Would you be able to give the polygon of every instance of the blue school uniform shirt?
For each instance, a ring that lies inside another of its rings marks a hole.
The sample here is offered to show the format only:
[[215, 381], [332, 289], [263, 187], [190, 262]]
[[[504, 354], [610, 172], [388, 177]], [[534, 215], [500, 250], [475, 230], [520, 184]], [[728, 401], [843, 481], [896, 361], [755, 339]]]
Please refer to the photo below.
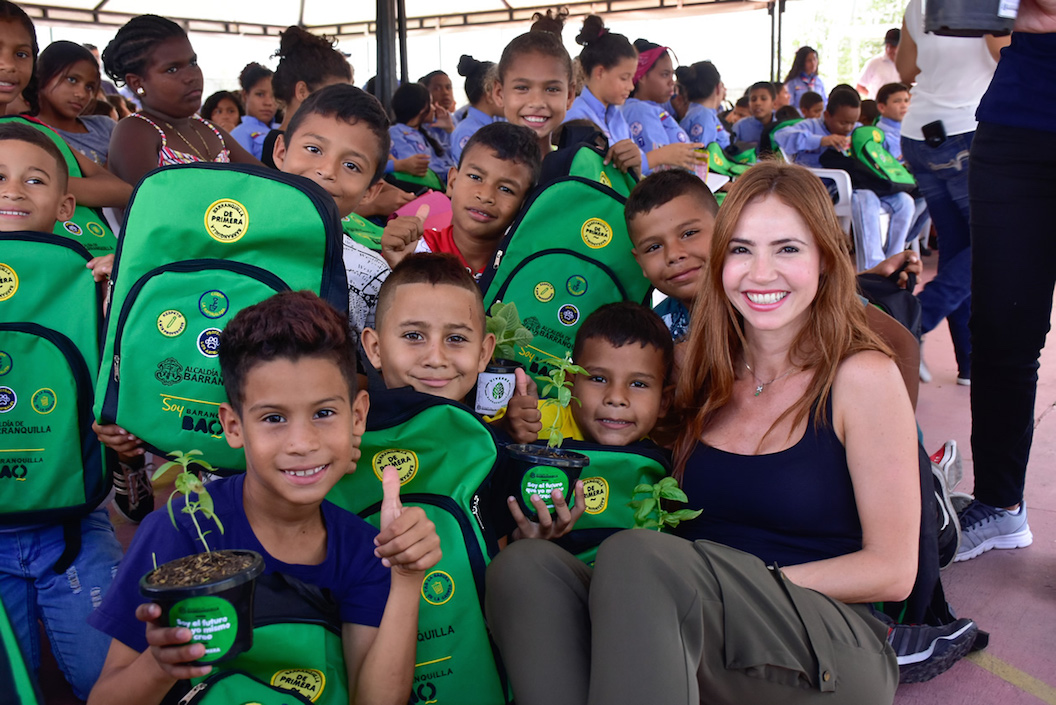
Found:
[[242, 117], [240, 124], [233, 129], [230, 134], [239, 144], [260, 161], [264, 142], [268, 134], [275, 126], [269, 125], [248, 114]]
[[876, 126], [883, 130], [885, 137], [883, 146], [888, 152], [901, 163], [903, 159], [901, 144], [901, 129], [902, 123], [882, 116], [876, 121]]
[[[287, 564], [269, 555], [253, 532], [243, 509], [244, 474], [212, 481], [208, 487], [216, 513], [224, 523], [224, 533], [213, 530], [207, 538], [212, 550], [243, 549], [256, 551], [264, 558], [264, 573], [278, 572], [330, 592], [337, 603], [342, 622], [378, 627], [388, 598], [391, 573], [373, 553], [377, 530], [354, 514], [324, 500], [320, 508], [327, 531], [327, 547], [325, 560], [317, 565]], [[87, 619], [89, 624], [138, 652], [147, 650], [144, 624], [135, 618], [135, 609], [147, 600], [139, 595], [139, 579], [157, 565], [203, 550], [190, 516], [181, 511], [186, 498], [178, 498], [173, 509], [179, 529], [172, 527], [167, 511], [153, 511], [141, 523], [110, 587], [99, 606]]]
[[[759, 120], [753, 116], [740, 119], [732, 128], [734, 141], [741, 142], [757, 143], [761, 140], [762, 134], [766, 126]], [[770, 122], [773, 123], [773, 115]]]
[[790, 104], [798, 110], [801, 97], [804, 93], [812, 91], [819, 94], [822, 98], [823, 106], [827, 106], [827, 100], [828, 96], [823, 82], [819, 75], [815, 74], [808, 76], [801, 74], [787, 82], [786, 85], [790, 95]]
[[779, 131], [776, 136], [777, 141], [786, 158], [795, 163], [810, 168], [821, 168], [820, 155], [829, 147], [823, 147], [820, 143], [823, 138], [832, 134], [825, 125], [822, 117], [803, 120]]
[[450, 150], [453, 161], [457, 164], [461, 157], [461, 154], [469, 140], [476, 131], [487, 124], [498, 121], [504, 121], [504, 118], [495, 118], [470, 105], [464, 117], [456, 126], [450, 137]]
[[716, 141], [724, 149], [730, 145], [730, 135], [723, 126], [716, 110], [692, 103], [680, 125], [692, 141], [702, 143], [706, 145]]
[[391, 143], [390, 154], [395, 159], [404, 159], [411, 156], [424, 153], [430, 156], [429, 168], [444, 179], [454, 163], [448, 150], [441, 156], [436, 153], [421, 133], [416, 129], [402, 123], [397, 123], [389, 128]]
[[611, 144], [630, 138], [629, 126], [617, 105], [604, 106], [599, 99], [595, 97], [588, 87], [584, 87], [581, 93], [574, 101], [571, 107], [567, 112], [563, 122], [579, 119], [591, 120], [606, 136]]
[[[658, 103], [631, 98], [626, 101], [621, 110], [629, 127], [631, 138], [643, 153], [677, 142], [685, 143], [689, 141], [688, 136], [671, 113]], [[643, 158], [643, 173], [648, 174], [651, 170]]]

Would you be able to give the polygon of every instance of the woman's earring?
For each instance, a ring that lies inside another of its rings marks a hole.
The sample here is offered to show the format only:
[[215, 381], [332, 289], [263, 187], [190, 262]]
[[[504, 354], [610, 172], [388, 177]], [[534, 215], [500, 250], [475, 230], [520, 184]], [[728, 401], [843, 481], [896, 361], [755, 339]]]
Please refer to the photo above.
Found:
[[143, 88], [139, 86], [136, 90], [136, 94], [142, 96], [146, 93], [145, 92]]

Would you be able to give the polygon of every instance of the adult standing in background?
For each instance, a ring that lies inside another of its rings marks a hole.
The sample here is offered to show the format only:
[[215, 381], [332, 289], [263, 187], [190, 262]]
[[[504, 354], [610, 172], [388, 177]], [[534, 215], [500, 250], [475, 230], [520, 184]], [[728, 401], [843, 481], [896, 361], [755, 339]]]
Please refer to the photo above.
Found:
[[[922, 309], [922, 332], [926, 333], [936, 327], [944, 318], [948, 319], [958, 367], [957, 383], [965, 386], [971, 383], [970, 343], [968, 325], [970, 304], [971, 264], [968, 193], [968, 157], [976, 127], [975, 111], [993, 75], [1001, 46], [1007, 45], [1009, 38], [981, 37], [950, 37], [925, 34], [922, 0], [910, 0], [906, 8], [896, 62], [903, 83], [914, 86], [911, 105], [903, 123], [901, 140], [905, 162], [912, 172], [925, 199], [939, 238], [938, 272], [918, 296]], [[920, 377], [925, 383], [932, 378], [922, 358]]]
[[791, 69], [785, 79], [785, 84], [790, 96], [790, 104], [794, 107], [798, 108], [802, 95], [807, 92], [815, 92], [823, 97], [823, 103], [827, 104], [827, 93], [823, 82], [818, 73], [819, 59], [817, 52], [811, 46], [801, 46], [796, 51]]
[[870, 98], [875, 99], [878, 91], [883, 86], [890, 83], [897, 83], [901, 81], [900, 75], [896, 67], [895, 59], [900, 41], [901, 33], [899, 29], [893, 27], [885, 34], [884, 47], [881, 54], [870, 59], [866, 63], [856, 88], [862, 99]]
[[1056, 283], [1056, 232], [1052, 223], [1051, 205], [1056, 199], [1056, 65], [1056, 0], [1022, 0], [1011, 42], [978, 109], [979, 126], [971, 152], [970, 190], [972, 247], [975, 253], [972, 275], [973, 310], [970, 324], [973, 344], [972, 443], [975, 472], [975, 500], [961, 515], [963, 538], [956, 560], [968, 560], [992, 548], [1019, 548], [1032, 543], [1024, 500], [1025, 474], [1032, 441], [1038, 362], [1050, 323], [1053, 290]]

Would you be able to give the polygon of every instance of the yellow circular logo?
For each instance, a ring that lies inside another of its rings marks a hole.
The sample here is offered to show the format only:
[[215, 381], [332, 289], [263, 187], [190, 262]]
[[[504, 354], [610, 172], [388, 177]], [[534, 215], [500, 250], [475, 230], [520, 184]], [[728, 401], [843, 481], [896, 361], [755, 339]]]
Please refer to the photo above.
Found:
[[31, 398], [31, 406], [38, 414], [45, 415], [49, 414], [54, 410], [56, 403], [56, 394], [51, 388], [41, 388], [35, 392]]
[[105, 231], [103, 227], [99, 223], [93, 222], [89, 222], [86, 226], [87, 231], [93, 236], [101, 238], [105, 236]]
[[206, 211], [204, 220], [206, 229], [211, 237], [221, 243], [233, 243], [242, 238], [248, 229], [249, 221], [248, 212], [242, 204], [232, 199], [221, 199], [210, 205]]
[[157, 327], [159, 331], [163, 336], [173, 338], [178, 336], [184, 332], [187, 324], [185, 316], [179, 311], [174, 309], [170, 309], [163, 312], [158, 316], [157, 323]]
[[552, 283], [545, 281], [541, 281], [534, 286], [534, 295], [537, 300], [543, 303], [547, 303], [553, 299], [555, 295], [555, 288]]
[[430, 573], [424, 578], [421, 591], [422, 596], [425, 601], [431, 605], [438, 606], [446, 603], [451, 599], [455, 590], [455, 585], [450, 575], [446, 572], [437, 570]]
[[607, 504], [609, 489], [607, 481], [603, 478], [599, 477], [583, 478], [585, 506], [585, 512], [594, 515], [599, 514], [605, 511]]
[[375, 454], [372, 461], [372, 466], [375, 474], [381, 481], [384, 468], [391, 465], [398, 470], [401, 486], [406, 484], [416, 475], [419, 464], [418, 457], [413, 451], [401, 449], [388, 449]]
[[603, 248], [609, 244], [613, 237], [613, 230], [607, 222], [598, 218], [591, 218], [583, 223], [581, 230], [581, 235], [584, 242], [587, 246], [593, 249], [599, 249]]
[[286, 690], [296, 692], [314, 702], [319, 698], [325, 688], [325, 674], [321, 671], [315, 669], [295, 668], [277, 671], [270, 680], [270, 685]]
[[599, 179], [600, 183], [611, 188], [612, 184], [606, 173], [603, 170], [600, 174]]
[[12, 297], [17, 291], [19, 284], [19, 279], [14, 269], [4, 263], [0, 263], [0, 301], [6, 300]]

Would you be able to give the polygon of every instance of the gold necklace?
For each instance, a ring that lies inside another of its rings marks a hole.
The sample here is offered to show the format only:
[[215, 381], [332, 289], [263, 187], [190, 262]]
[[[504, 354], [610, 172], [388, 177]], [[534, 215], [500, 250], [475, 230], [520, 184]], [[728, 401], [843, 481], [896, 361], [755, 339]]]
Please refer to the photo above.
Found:
[[757, 397], [764, 391], [766, 387], [781, 379], [788, 376], [798, 369], [795, 365], [782, 374], [768, 381], [764, 382], [760, 380], [745, 358], [744, 364], [747, 369], [752, 375], [756, 383], [756, 390], [754, 396]]
[[[170, 123], [164, 120], [160, 121], [177, 134], [185, 143], [199, 158], [203, 162], [211, 161], [202, 154], [180, 130]], [[210, 151], [207, 143], [203, 137], [194, 129], [192, 123], [191, 130], [198, 138], [206, 152]]]

